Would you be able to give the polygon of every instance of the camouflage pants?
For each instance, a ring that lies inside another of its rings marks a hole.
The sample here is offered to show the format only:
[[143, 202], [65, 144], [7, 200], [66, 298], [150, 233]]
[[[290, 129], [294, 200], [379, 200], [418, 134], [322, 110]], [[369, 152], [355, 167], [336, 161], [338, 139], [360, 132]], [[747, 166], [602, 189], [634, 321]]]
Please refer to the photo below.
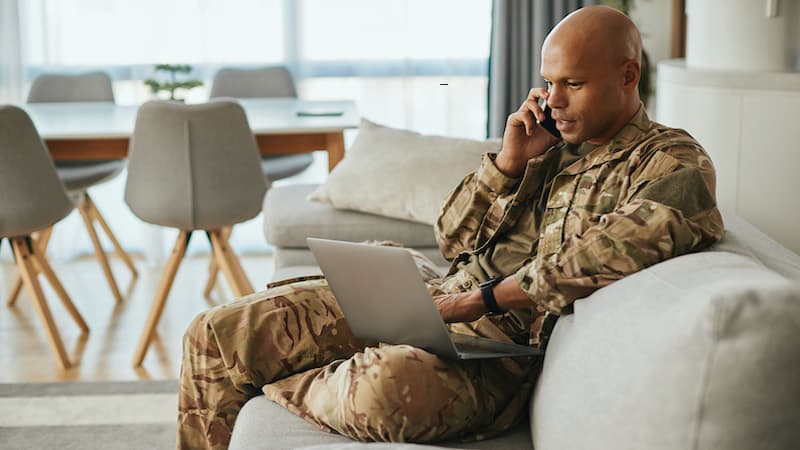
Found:
[[[420, 349], [404, 345], [376, 345], [354, 337], [343, 318], [341, 311], [324, 279], [294, 283], [266, 290], [211, 309], [196, 318], [185, 333], [179, 404], [178, 448], [227, 448], [236, 416], [245, 402], [261, 393], [321, 428], [363, 441], [426, 442], [470, 436], [479, 439], [505, 431], [518, 420], [532, 389], [531, 360], [447, 361]], [[511, 325], [485, 318], [470, 324], [450, 325], [463, 333], [483, 335], [509, 340], [507, 335], [522, 332], [522, 339], [527, 339], [526, 330], [505, 329]], [[432, 294], [472, 289], [472, 282], [457, 275], [444, 280], [430, 280]]]

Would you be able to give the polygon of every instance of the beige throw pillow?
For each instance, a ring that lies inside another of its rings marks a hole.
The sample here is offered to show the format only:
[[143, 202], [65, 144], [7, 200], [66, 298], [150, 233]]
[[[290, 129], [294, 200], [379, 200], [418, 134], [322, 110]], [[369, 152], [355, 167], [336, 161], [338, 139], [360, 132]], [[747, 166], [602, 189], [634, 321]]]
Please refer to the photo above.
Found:
[[434, 225], [438, 217], [443, 201], [462, 179], [466, 175], [479, 167], [482, 153], [499, 151], [501, 144], [499, 139], [484, 141], [424, 135], [410, 131], [390, 128], [362, 119], [358, 135], [345, 157], [330, 174], [326, 182], [309, 195], [308, 200], [329, 204], [337, 208], [354, 210]]

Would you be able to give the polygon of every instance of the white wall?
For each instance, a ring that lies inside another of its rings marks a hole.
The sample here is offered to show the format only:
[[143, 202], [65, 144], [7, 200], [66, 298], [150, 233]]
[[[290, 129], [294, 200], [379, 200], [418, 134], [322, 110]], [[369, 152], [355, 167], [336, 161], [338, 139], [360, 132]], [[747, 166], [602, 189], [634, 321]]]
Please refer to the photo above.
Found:
[[648, 109], [652, 117], [655, 111], [656, 97], [656, 67], [658, 62], [670, 57], [671, 4], [671, 0], [637, 0], [630, 13], [632, 19], [642, 34], [643, 46], [650, 58], [651, 64], [651, 79], [652, 91], [649, 102]]

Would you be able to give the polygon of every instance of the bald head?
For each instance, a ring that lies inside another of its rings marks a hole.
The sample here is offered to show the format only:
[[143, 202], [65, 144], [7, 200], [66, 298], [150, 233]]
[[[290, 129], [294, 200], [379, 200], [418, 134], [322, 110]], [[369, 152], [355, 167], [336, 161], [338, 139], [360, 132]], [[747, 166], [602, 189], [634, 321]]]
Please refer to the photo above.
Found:
[[547, 102], [555, 119], [560, 122], [559, 129], [565, 141], [572, 143], [587, 141], [594, 144], [608, 141], [629, 121], [638, 110], [641, 105], [637, 88], [641, 73], [641, 59], [642, 47], [640, 34], [629, 18], [615, 9], [604, 6], [591, 6], [577, 10], [562, 20], [550, 33], [545, 40], [542, 50], [541, 74], [548, 85]]
[[642, 46], [640, 33], [631, 20], [625, 15], [613, 8], [606, 6], [590, 6], [578, 10], [565, 17], [548, 35], [543, 46], [543, 54], [549, 51], [555, 51], [562, 52], [576, 56], [585, 62], [600, 63], [608, 63], [616, 66], [632, 59], [641, 65], [641, 56]]

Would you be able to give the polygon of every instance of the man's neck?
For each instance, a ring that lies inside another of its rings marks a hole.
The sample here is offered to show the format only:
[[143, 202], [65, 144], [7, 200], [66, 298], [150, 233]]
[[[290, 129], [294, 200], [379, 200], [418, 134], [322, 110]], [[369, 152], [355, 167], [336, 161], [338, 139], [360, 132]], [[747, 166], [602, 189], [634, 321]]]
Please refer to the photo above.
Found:
[[637, 99], [636, 103], [632, 102], [626, 107], [624, 113], [619, 114], [617, 120], [602, 137], [590, 139], [585, 142], [597, 146], [602, 145], [613, 139], [621, 129], [629, 123], [638, 112], [640, 107], [642, 107], [641, 102]]

